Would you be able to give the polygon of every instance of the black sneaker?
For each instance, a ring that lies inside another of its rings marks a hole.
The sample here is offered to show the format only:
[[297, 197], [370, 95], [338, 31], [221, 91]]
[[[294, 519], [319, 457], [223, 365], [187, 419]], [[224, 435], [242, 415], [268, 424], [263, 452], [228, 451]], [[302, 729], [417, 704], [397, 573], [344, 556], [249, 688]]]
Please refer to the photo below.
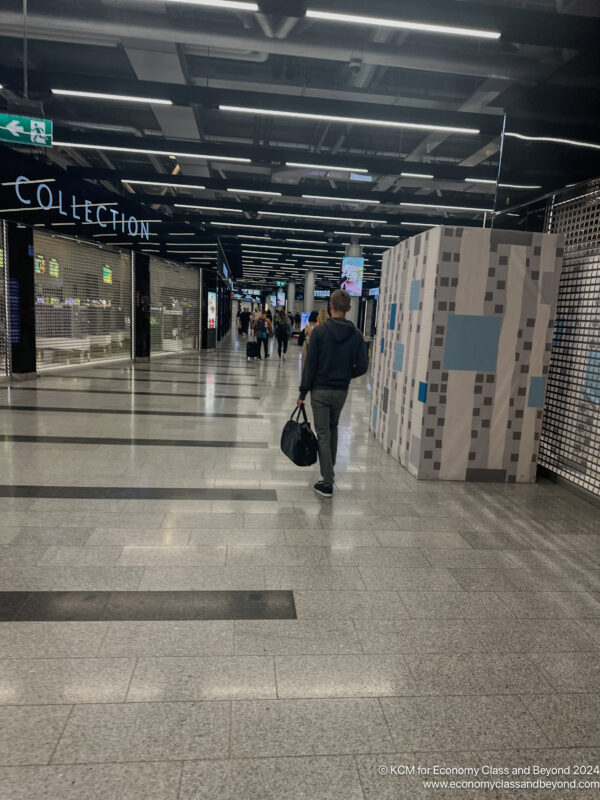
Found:
[[316, 493], [323, 497], [328, 498], [332, 498], [333, 494], [333, 486], [326, 484], [322, 481], [320, 481], [315, 484], [313, 488]]

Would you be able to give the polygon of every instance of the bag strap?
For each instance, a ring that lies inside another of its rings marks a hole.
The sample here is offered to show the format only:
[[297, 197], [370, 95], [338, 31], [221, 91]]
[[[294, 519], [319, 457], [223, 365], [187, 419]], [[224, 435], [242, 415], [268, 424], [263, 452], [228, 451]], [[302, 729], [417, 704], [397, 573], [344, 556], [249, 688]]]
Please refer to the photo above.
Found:
[[292, 413], [290, 418], [292, 421], [296, 417], [298, 419], [294, 421], [299, 421], [301, 413], [303, 416], [304, 422], [308, 423], [308, 419], [306, 413], [304, 404], [301, 406], [296, 408]]

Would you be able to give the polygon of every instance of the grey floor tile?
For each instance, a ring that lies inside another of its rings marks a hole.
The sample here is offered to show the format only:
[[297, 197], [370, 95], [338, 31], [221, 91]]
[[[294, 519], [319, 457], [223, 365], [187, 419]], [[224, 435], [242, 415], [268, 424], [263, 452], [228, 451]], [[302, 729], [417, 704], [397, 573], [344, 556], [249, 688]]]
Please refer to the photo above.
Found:
[[378, 701], [372, 698], [358, 699], [313, 699], [262, 701], [233, 701], [232, 708], [231, 750], [233, 758], [328, 754], [335, 755], [391, 750], [393, 746]]
[[[319, 518], [324, 529], [329, 530], [370, 530], [376, 533], [385, 530], [397, 530], [398, 528], [395, 519], [390, 516], [357, 515], [341, 514], [328, 516], [322, 515]], [[295, 527], [292, 525], [285, 526], [289, 528]]]
[[191, 533], [190, 544], [194, 546], [233, 546], [237, 545], [244, 546], [282, 546], [286, 544], [285, 536], [283, 530], [244, 529], [240, 528], [226, 529], [218, 527], [214, 529], [193, 529]]
[[374, 532], [370, 530], [328, 530], [318, 529], [310, 530], [285, 528], [285, 534], [286, 544], [296, 546], [326, 546], [330, 547], [379, 546], [379, 542]]
[[226, 546], [211, 547], [159, 545], [160, 546], [127, 546], [123, 547], [117, 562], [119, 566], [186, 566], [190, 567], [198, 565], [221, 566], [225, 565], [226, 555]]
[[468, 545], [476, 549], [514, 550], [532, 547], [519, 534], [507, 532], [486, 532], [478, 530], [462, 530], [461, 535]]
[[329, 620], [261, 621], [239, 621], [235, 623], [235, 655], [319, 654], [338, 653], [354, 654], [363, 652], [351, 620]]
[[517, 583], [511, 580], [512, 571], [508, 570], [504, 571], [497, 569], [475, 568], [451, 568], [449, 571], [452, 576], [465, 591], [489, 592], [494, 591], [509, 591], [518, 588]]
[[503, 618], [513, 616], [512, 612], [495, 593], [482, 591], [476, 593], [460, 591], [450, 592], [408, 592], [400, 591], [399, 596], [407, 611], [406, 617], [415, 618], [451, 618], [460, 619], [493, 618]]
[[99, 648], [98, 655], [114, 657], [151, 657], [232, 655], [234, 623], [229, 621], [184, 621], [180, 622], [150, 621], [148, 622], [113, 622], [108, 624], [108, 630]]
[[454, 579], [449, 570], [432, 568], [419, 568], [409, 569], [397, 567], [359, 567], [360, 573], [365, 583], [366, 587], [370, 590], [437, 591], [462, 591], [460, 584]]
[[[424, 549], [423, 553], [431, 566], [454, 569], [492, 569], [513, 568], [515, 564], [506, 551], [494, 550], [472, 549], [465, 546], [461, 548], [452, 548]], [[521, 550], [515, 552], [524, 553], [533, 552]]]
[[528, 712], [519, 697], [481, 696], [412, 697], [382, 698], [381, 703], [397, 749], [444, 749], [451, 741], [453, 749], [505, 747], [538, 747], [550, 745], [550, 741]]
[[585, 693], [590, 692], [600, 693], [600, 660], [597, 652], [576, 652], [572, 653], [531, 653], [531, 659], [548, 679], [553, 688], [562, 693], [573, 692]]
[[329, 565], [325, 547], [307, 546], [284, 546], [270, 545], [266, 546], [240, 545], [232, 545], [227, 547], [227, 565], [270, 565], [293, 566], [316, 565]]
[[376, 535], [378, 542], [385, 547], [432, 548], [458, 549], [470, 552], [470, 546], [460, 533], [444, 531], [422, 531], [418, 530], [406, 531], [378, 531]]
[[331, 566], [384, 566], [395, 565], [399, 567], [407, 567], [426, 568], [430, 567], [429, 562], [419, 550], [415, 548], [389, 547], [336, 547], [328, 548], [328, 556]]
[[3, 797], [12, 800], [59, 800], [105, 800], [109, 797], [130, 800], [177, 800], [182, 767], [178, 762], [165, 763], [55, 766], [13, 767], [0, 768], [0, 787]]
[[527, 591], [591, 591], [600, 589], [600, 570], [587, 570], [575, 569], [569, 570], [560, 567], [555, 569], [548, 568], [526, 569], [514, 569], [509, 573], [511, 582], [516, 590]]
[[551, 689], [551, 685], [543, 675], [535, 661], [526, 654], [466, 654], [431, 654], [425, 655], [409, 654], [404, 657], [414, 678], [418, 691], [414, 694], [433, 695], [493, 695], [547, 692]]
[[312, 567], [283, 567], [271, 566], [265, 567], [265, 580], [267, 589], [320, 590], [363, 590], [365, 586], [357, 567], [333, 567], [316, 565]]
[[407, 610], [396, 592], [354, 591], [306, 591], [300, 590], [294, 592], [294, 596], [298, 620], [310, 619], [337, 620], [345, 619], [400, 618], [408, 616]]
[[121, 547], [95, 546], [50, 546], [45, 549], [39, 561], [40, 565], [57, 566], [115, 566], [121, 552]]
[[321, 800], [363, 800], [363, 794], [356, 765], [352, 757], [308, 757], [270, 758], [191, 762], [184, 764], [180, 800], [241, 800], [306, 800], [310, 798]]
[[48, 763], [72, 710], [70, 705], [52, 706], [4, 706], [0, 707], [0, 765], [31, 765]]
[[551, 743], [559, 747], [589, 746], [600, 747], [600, 694], [568, 694], [524, 695], [522, 699], [530, 713], [544, 731]]
[[578, 621], [579, 627], [585, 631], [589, 637], [595, 641], [600, 646], [600, 619], [582, 619]]
[[179, 703], [136, 703], [75, 706], [52, 758], [52, 763], [81, 763], [190, 760], [205, 758], [221, 758], [228, 753], [230, 725], [230, 708], [227, 702]]
[[0, 562], [3, 567], [17, 567], [36, 566], [40, 564], [44, 555], [48, 549], [46, 546], [19, 546], [11, 545], [9, 546], [0, 546]]
[[133, 659], [103, 658], [79, 658], [72, 658], [0, 659], [0, 683], [3, 687], [0, 699], [2, 704], [19, 705], [118, 702], [124, 701], [135, 663]]
[[23, 658], [54, 658], [95, 656], [108, 628], [108, 623], [100, 622], [5, 622], [0, 625], [0, 652], [4, 657]]
[[96, 528], [85, 543], [89, 546], [117, 546], [121, 547], [128, 546], [183, 546], [188, 545], [192, 529], [163, 529], [157, 528], [148, 530], [133, 528]]
[[209, 567], [205, 566], [191, 567], [146, 567], [138, 589], [148, 591], [175, 590], [246, 590], [270, 588], [280, 588], [272, 586], [265, 587], [265, 581], [263, 567], [251, 566], [220, 566]]
[[277, 656], [275, 660], [276, 664], [278, 696], [282, 698], [303, 698], [368, 697], [393, 696], [417, 693], [415, 683], [402, 655], [318, 655], [314, 656]]
[[13, 537], [10, 543], [13, 545], [30, 546], [80, 546], [85, 545], [89, 542], [93, 529], [91, 528], [55, 528], [39, 526], [35, 527], [22, 527], [18, 529], [18, 533]]
[[600, 617], [600, 600], [595, 598], [592, 593], [578, 592], [555, 592], [551, 591], [541, 592], [499, 592], [498, 597], [517, 618], [577, 618]]
[[472, 525], [464, 518], [460, 516], [455, 517], [442, 515], [442, 516], [425, 515], [417, 517], [395, 517], [395, 529], [403, 531], [455, 532], [461, 533], [464, 531], [469, 531], [474, 529]]
[[168, 658], [139, 658], [126, 699], [131, 702], [181, 701], [248, 699], [267, 699], [277, 697], [274, 665], [272, 657], [225, 657]]

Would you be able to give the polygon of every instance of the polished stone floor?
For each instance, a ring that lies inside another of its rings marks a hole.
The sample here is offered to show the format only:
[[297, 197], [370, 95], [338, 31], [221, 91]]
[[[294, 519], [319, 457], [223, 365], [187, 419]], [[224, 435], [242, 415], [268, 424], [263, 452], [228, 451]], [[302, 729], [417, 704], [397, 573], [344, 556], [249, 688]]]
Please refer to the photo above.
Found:
[[[0, 796], [5, 800], [177, 800], [390, 800], [427, 797], [596, 798], [599, 790], [430, 790], [418, 775], [389, 775], [391, 766], [509, 767], [600, 763], [600, 511], [550, 482], [529, 486], [416, 482], [369, 435], [370, 391], [368, 377], [355, 382], [342, 418], [336, 496], [329, 502], [312, 494], [315, 469], [298, 469], [279, 453], [279, 434], [294, 405], [299, 379], [299, 348], [291, 344], [287, 361], [245, 362], [245, 342], [232, 336], [211, 353], [181, 353], [136, 366], [116, 362], [54, 373], [0, 392], [0, 588], [4, 602], [0, 636]], [[249, 603], [257, 603], [256, 619], [242, 618]]]

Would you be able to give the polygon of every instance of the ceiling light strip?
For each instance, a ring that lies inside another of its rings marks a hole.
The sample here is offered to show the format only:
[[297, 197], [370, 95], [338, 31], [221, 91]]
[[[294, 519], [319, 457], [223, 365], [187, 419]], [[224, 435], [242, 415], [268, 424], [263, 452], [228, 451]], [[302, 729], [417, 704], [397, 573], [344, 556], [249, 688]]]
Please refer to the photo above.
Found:
[[87, 149], [103, 151], [132, 153], [165, 156], [174, 156], [182, 158], [201, 159], [209, 161], [224, 162], [251, 163], [251, 159], [227, 156], [219, 156], [163, 150], [159, 150], [144, 148], [136, 148], [128, 147], [78, 143], [59, 141], [54, 140], [53, 146], [66, 147], [76, 149]]
[[468, 28], [421, 22], [374, 17], [308, 9], [305, 17], [325, 21], [349, 23], [391, 28], [417, 32], [468, 37], [474, 38], [497, 39], [501, 38], [501, 32], [497, 31]]
[[66, 96], [86, 99], [103, 100], [134, 103], [146, 103], [156, 105], [173, 105], [172, 101], [168, 99], [147, 98], [138, 96], [120, 95], [105, 93], [97, 93], [93, 92], [53, 88], [51, 91], [54, 96]]

